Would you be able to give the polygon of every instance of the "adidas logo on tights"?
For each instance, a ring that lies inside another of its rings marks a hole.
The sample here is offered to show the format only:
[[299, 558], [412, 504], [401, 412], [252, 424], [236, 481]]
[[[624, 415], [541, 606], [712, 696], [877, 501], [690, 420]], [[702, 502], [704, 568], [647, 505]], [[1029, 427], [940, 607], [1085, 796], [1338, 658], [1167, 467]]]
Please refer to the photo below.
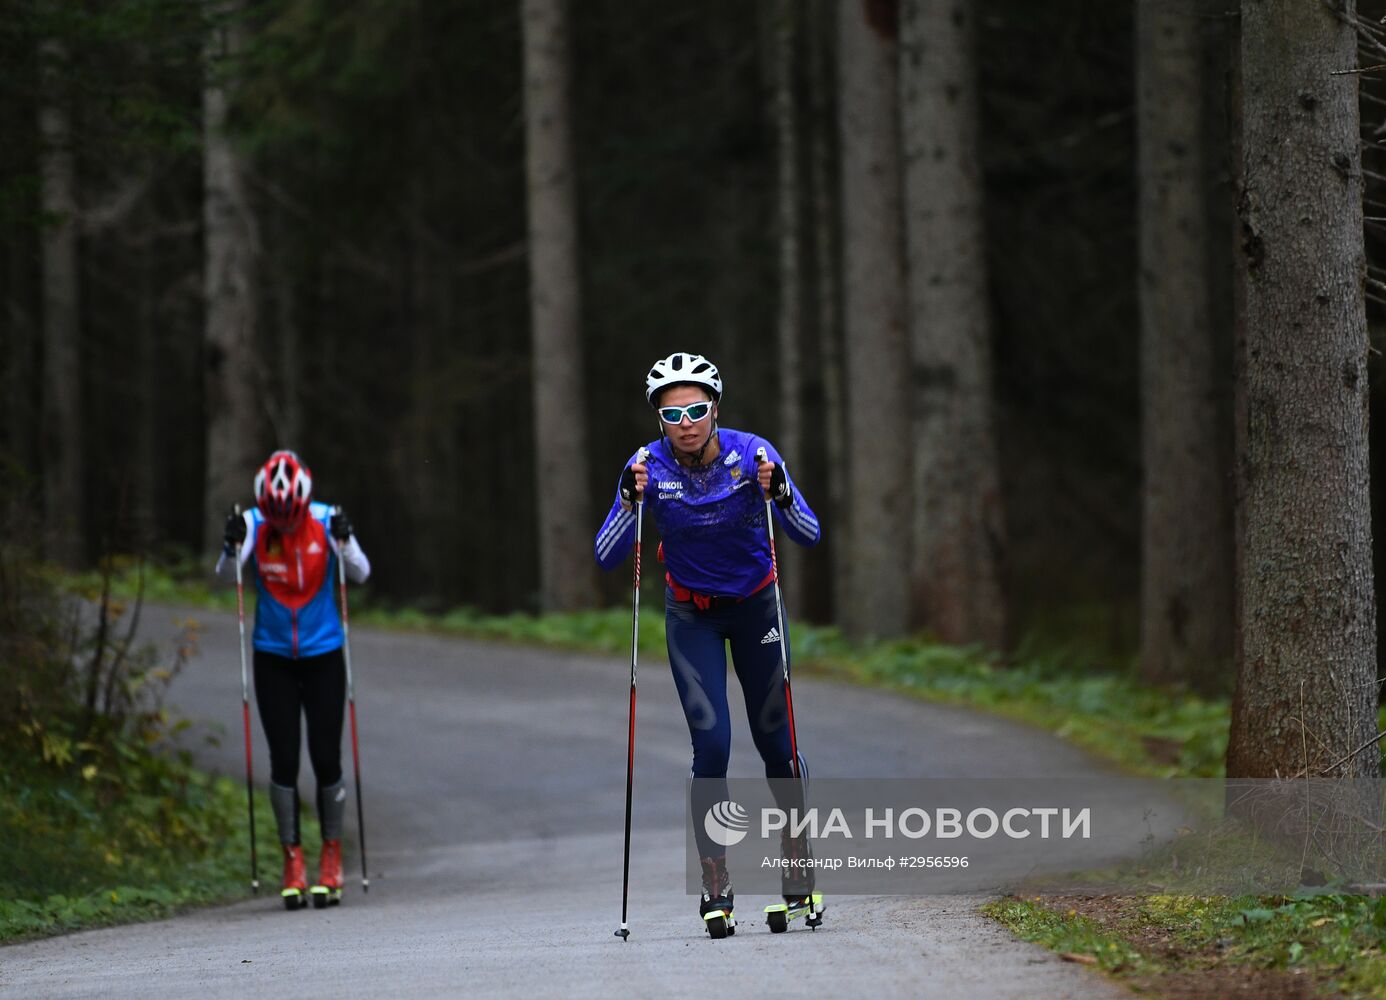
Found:
[[780, 634], [776, 627], [772, 627], [766, 635], [761, 639], [761, 644], [768, 644], [778, 642], [780, 639]]

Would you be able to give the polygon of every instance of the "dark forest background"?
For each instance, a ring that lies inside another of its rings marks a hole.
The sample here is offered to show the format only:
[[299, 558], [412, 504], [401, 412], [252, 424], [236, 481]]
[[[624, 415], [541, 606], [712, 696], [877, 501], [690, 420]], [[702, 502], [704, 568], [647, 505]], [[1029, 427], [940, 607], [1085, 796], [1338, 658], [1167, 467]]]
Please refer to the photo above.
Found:
[[[583, 288], [581, 381], [590, 442], [579, 481], [537, 482], [529, 456], [532, 422], [520, 5], [492, 0], [450, 3], [278, 0], [250, 5], [231, 133], [245, 157], [261, 247], [253, 368], [261, 452], [291, 445], [312, 465], [320, 497], [345, 504], [372, 559], [376, 594], [431, 609], [465, 603], [490, 610], [539, 609], [536, 490], [591, 497], [594, 532], [626, 455], [656, 432], [641, 390], [648, 364], [673, 350], [697, 350], [719, 363], [727, 382], [723, 423], [779, 437], [780, 359], [773, 336], [777, 297], [771, 5], [727, 1], [678, 4], [586, 0], [571, 7], [572, 119]], [[1041, 4], [1001, 0], [979, 10], [977, 66], [997, 427], [1008, 546], [1004, 572], [1014, 636], [1069, 626], [1113, 652], [1136, 649], [1141, 533], [1140, 357], [1136, 262], [1138, 210], [1133, 5], [1080, 0]], [[201, 89], [204, 12], [194, 4], [136, 0], [52, 5], [6, 0], [0, 20], [0, 235], [6, 449], [11, 501], [37, 511], [52, 444], [43, 409], [39, 164], [40, 38], [63, 39], [80, 201], [81, 519], [72, 526], [84, 561], [114, 549], [212, 558], [204, 500], [205, 440]], [[802, 353], [804, 432], [795, 474], [831, 534], [839, 530], [824, 443], [823, 337], [843, 337], [805, 308]], [[833, 581], [850, 552], [823, 546], [799, 561], [806, 618], [834, 620]], [[1203, 14], [1214, 106], [1229, 105], [1234, 18]], [[831, 108], [814, 106], [807, 57], [796, 68], [802, 134], [837, 141]], [[813, 6], [798, 36], [834, 64], [832, 13]], [[1225, 141], [1213, 163], [1210, 192], [1231, 224], [1231, 153]], [[610, 604], [628, 589], [622, 573], [597, 581]], [[1221, 347], [1228, 408], [1232, 393], [1230, 336]], [[814, 302], [820, 274], [805, 267], [802, 298]], [[1214, 293], [1231, 325], [1231, 277]], [[904, 438], [910, 415], [880, 433]]]
[[[534, 606], [533, 478], [523, 450], [531, 434], [519, 6], [478, 0], [454, 3], [265, 3], [237, 140], [254, 147], [264, 284], [256, 359], [265, 446], [295, 446], [313, 466], [321, 495], [347, 504], [375, 563], [375, 588], [401, 600], [507, 608]], [[1133, 609], [1139, 557], [1132, 10], [1121, 4], [990, 4], [980, 30], [982, 131], [1006, 506], [1012, 522], [1012, 587], [1033, 602], [1040, 594]], [[643, 374], [653, 359], [684, 348], [716, 359], [728, 380], [724, 422], [776, 437], [774, 151], [765, 16], [757, 4], [582, 3], [573, 14], [574, 105], [584, 292], [584, 396], [591, 410], [589, 481], [536, 487], [589, 493], [604, 510], [625, 456], [655, 431], [643, 398]], [[200, 71], [199, 20], [187, 5], [132, 1], [71, 6], [59, 22], [72, 39], [77, 170], [89, 219], [82, 227], [82, 419], [88, 445], [82, 551], [90, 559], [108, 547], [198, 550], [203, 543]], [[37, 480], [45, 452], [40, 416], [35, 16], [29, 5], [8, 3], [0, 61], [6, 362], [9, 454]], [[819, 406], [810, 402], [800, 479], [831, 530]], [[830, 618], [827, 548], [809, 556], [812, 617]], [[805, 399], [822, 400], [811, 337], [806, 337]], [[142, 469], [141, 434], [152, 436], [153, 467]]]

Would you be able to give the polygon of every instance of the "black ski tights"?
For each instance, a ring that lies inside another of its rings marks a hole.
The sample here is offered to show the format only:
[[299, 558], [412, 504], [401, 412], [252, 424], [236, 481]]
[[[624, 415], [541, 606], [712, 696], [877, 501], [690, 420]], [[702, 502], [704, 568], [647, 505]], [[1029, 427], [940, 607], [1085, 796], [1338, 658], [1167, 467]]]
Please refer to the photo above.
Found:
[[340, 648], [325, 654], [293, 659], [258, 650], [254, 651], [254, 674], [256, 701], [269, 746], [272, 782], [290, 788], [296, 787], [300, 762], [300, 716], [306, 717], [309, 756], [319, 787], [331, 786], [341, 780], [341, 743], [346, 684], [343, 654]]

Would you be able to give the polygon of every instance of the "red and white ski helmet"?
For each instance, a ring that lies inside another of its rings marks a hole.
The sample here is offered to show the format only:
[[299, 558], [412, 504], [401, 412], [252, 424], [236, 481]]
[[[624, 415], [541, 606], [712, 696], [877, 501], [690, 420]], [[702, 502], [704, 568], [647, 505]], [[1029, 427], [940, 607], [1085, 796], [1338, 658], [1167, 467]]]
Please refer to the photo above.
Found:
[[687, 352], [676, 352], [656, 362], [649, 371], [646, 380], [647, 401], [654, 407], [656, 398], [661, 391], [674, 385], [695, 385], [707, 389], [715, 401], [720, 401], [723, 391], [723, 384], [717, 367], [701, 355]]
[[257, 473], [254, 482], [254, 492], [257, 505], [267, 521], [277, 530], [290, 530], [298, 524], [309, 508], [312, 491], [311, 471], [293, 451], [280, 450], [273, 453]]

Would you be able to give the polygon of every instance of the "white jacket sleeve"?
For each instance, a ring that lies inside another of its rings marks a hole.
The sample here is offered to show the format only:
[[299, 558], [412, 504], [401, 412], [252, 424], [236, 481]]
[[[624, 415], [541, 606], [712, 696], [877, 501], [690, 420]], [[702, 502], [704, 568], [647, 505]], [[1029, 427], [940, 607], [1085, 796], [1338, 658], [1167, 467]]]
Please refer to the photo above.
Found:
[[337, 555], [342, 559], [348, 579], [355, 583], [364, 583], [370, 575], [370, 564], [354, 532], [344, 544], [338, 543], [337, 548]]

